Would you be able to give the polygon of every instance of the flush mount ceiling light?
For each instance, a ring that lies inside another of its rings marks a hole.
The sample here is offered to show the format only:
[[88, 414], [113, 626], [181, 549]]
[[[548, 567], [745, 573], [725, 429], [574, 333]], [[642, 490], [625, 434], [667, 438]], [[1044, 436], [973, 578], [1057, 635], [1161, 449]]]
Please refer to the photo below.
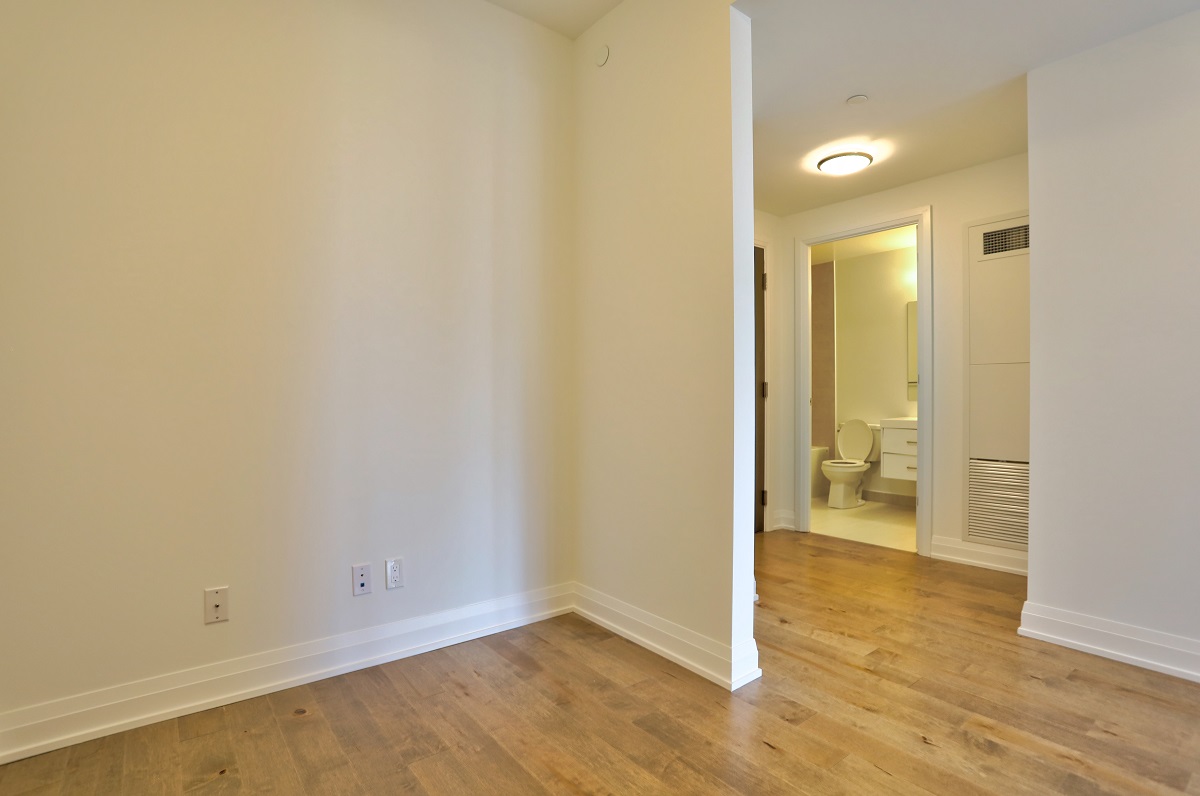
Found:
[[838, 176], [851, 174], [862, 170], [873, 163], [873, 158], [870, 154], [863, 152], [842, 152], [822, 158], [817, 164], [817, 169], [823, 173]]

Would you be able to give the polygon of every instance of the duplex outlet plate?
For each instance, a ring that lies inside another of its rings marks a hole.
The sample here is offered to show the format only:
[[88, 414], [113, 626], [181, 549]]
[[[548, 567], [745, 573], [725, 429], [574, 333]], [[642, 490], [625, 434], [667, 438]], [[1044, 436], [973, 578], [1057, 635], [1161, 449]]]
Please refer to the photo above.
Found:
[[352, 592], [354, 596], [359, 596], [371, 593], [371, 567], [369, 563], [367, 564], [352, 565]]
[[386, 559], [386, 575], [387, 579], [386, 586], [387, 589], [396, 589], [404, 586], [403, 564], [403, 558]]

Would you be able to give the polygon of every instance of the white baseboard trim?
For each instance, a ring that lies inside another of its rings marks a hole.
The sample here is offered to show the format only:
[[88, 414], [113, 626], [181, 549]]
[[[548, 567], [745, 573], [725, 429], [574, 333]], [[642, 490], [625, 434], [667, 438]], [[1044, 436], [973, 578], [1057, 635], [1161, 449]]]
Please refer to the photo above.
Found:
[[757, 643], [751, 639], [732, 648], [634, 606], [580, 584], [568, 583], [453, 609], [124, 684], [0, 713], [0, 765], [99, 737], [404, 658], [528, 624], [572, 611], [732, 691], [760, 677]]
[[795, 514], [793, 511], [783, 510], [776, 510], [772, 514], [770, 531], [782, 530], [797, 531]]
[[762, 673], [758, 665], [757, 643], [752, 639], [731, 647], [582, 584], [576, 584], [575, 612], [621, 636], [660, 655], [725, 688], [734, 690], [760, 677]]
[[1023, 609], [1021, 625], [1018, 631], [1020, 635], [1071, 648], [1200, 683], [1200, 640], [1185, 637], [1047, 606], [1026, 602]]
[[574, 606], [573, 583], [550, 587], [208, 665], [0, 713], [0, 764], [114, 733], [426, 652], [570, 612]]
[[931, 557], [936, 559], [977, 566], [1010, 573], [1024, 575], [1028, 574], [1028, 557], [1025, 551], [1014, 549], [975, 544], [951, 537], [932, 536]]

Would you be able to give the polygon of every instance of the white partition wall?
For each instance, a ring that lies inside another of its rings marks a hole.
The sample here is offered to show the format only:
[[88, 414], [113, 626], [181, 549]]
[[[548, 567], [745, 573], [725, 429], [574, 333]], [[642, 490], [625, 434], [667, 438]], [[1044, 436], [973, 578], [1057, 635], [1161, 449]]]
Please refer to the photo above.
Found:
[[[724, 0], [626, 0], [575, 42], [578, 94], [579, 378], [578, 580], [585, 589], [584, 614], [650, 644], [653, 648], [717, 681], [734, 687], [759, 674], [752, 633], [753, 575], [753, 214], [750, 164], [749, 23]], [[607, 46], [611, 55], [601, 68], [595, 53]]]
[[1200, 537], [1193, 483], [1200, 437], [1200, 379], [1195, 341], [1200, 340], [1200, 270], [1196, 266], [1195, 224], [1200, 214], [1200, 153], [1195, 144], [1200, 125], [1200, 13], [1193, 13], [1036, 70], [1029, 75], [1030, 210], [1035, 232], [1031, 273], [1031, 508], [1029, 592], [1021, 632], [1200, 681]]

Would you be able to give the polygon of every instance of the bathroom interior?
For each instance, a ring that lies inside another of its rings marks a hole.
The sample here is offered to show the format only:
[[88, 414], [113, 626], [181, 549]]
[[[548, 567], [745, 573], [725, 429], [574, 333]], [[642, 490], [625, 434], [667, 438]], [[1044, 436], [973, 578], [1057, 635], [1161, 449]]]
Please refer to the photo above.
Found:
[[916, 226], [907, 226], [825, 243], [811, 249], [812, 430], [812, 484], [809, 531], [907, 551], [916, 551], [917, 437], [917, 343], [916, 324], [917, 278]]

